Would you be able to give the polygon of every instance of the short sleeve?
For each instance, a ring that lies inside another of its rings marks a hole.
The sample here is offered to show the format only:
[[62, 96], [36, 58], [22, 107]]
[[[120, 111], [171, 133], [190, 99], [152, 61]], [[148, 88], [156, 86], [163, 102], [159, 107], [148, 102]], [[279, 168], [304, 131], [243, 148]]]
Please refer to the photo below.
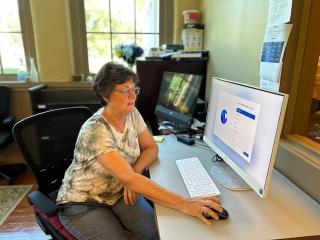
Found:
[[93, 122], [89, 123], [85, 126], [83, 126], [79, 134], [79, 137], [76, 144], [75, 153], [75, 157], [80, 161], [84, 160], [89, 161], [105, 153], [117, 150], [115, 143], [114, 136], [111, 131], [110, 127], [101, 120], [98, 120]]
[[142, 133], [147, 127], [147, 126], [144, 120], [141, 115], [137, 109], [136, 108], [133, 114], [134, 122], [134, 124], [137, 130], [138, 134]]

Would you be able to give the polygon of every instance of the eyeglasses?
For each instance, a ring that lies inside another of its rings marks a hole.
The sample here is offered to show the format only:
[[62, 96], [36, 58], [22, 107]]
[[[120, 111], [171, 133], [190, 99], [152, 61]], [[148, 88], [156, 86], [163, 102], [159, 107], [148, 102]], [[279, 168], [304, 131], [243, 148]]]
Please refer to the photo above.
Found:
[[133, 92], [136, 94], [134, 95], [139, 95], [140, 91], [140, 87], [137, 87], [133, 88], [126, 88], [118, 90], [113, 90], [119, 92], [124, 95], [127, 96], [131, 93], [129, 92]]

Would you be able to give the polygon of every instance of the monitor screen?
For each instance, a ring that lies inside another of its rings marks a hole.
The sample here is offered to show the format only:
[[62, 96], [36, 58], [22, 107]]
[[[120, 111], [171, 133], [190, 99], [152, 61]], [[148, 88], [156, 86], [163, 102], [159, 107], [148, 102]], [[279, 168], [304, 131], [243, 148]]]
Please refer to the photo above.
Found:
[[288, 95], [280, 93], [271, 92], [243, 84], [217, 78], [213, 78], [210, 98], [207, 113], [207, 117], [204, 137], [204, 141], [237, 173], [246, 181], [248, 185], [258, 193], [262, 197], [266, 197], [268, 190], [277, 149], [288, 99]]
[[163, 74], [158, 100], [155, 113], [159, 116], [170, 121], [175, 122], [182, 125], [187, 126], [191, 125], [192, 121], [192, 117], [195, 111], [200, 88], [202, 83], [203, 76], [194, 74], [180, 73], [164, 71]]
[[197, 75], [191, 74], [170, 72], [164, 71], [162, 79], [160, 91], [158, 100], [158, 104], [160, 104], [170, 109], [178, 112], [183, 114], [192, 115], [194, 112], [197, 98], [198, 98], [200, 88], [202, 81], [203, 75]]

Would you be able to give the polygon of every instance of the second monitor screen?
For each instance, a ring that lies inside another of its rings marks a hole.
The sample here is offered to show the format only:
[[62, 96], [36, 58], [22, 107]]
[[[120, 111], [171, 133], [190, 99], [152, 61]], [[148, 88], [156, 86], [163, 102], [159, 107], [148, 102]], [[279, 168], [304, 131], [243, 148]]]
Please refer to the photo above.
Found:
[[183, 114], [189, 115], [193, 114], [196, 106], [196, 102], [198, 97], [202, 81], [202, 75], [198, 75], [190, 74], [169, 72], [165, 71], [163, 74], [163, 76], [159, 96], [158, 103], [168, 108]]

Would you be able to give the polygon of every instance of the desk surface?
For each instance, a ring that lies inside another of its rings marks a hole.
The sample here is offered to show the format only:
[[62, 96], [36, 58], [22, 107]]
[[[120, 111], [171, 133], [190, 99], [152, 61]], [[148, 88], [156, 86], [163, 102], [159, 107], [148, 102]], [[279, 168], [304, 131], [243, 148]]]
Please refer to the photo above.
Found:
[[[260, 198], [253, 190], [247, 191], [234, 191], [224, 188], [215, 180], [214, 180], [221, 193], [222, 206], [226, 208], [230, 216], [229, 220], [219, 221], [214, 221], [210, 227], [206, 225], [196, 218], [187, 216], [175, 210], [155, 204], [156, 217], [161, 240], [181, 239], [185, 240], [190, 239], [198, 239], [196, 240], [209, 239], [276, 239], [306, 236], [320, 235], [320, 205], [288, 180], [282, 175], [274, 169], [268, 198], [264, 199]], [[210, 169], [211, 159], [214, 153], [210, 148], [198, 145], [188, 146], [184, 144], [177, 142], [175, 136], [170, 135], [165, 138], [164, 143], [159, 143], [159, 160], [154, 163], [150, 168], [150, 176], [152, 180], [172, 191], [188, 197], [189, 195], [180, 174], [175, 164], [175, 160], [184, 158], [198, 156], [206, 169]]]

